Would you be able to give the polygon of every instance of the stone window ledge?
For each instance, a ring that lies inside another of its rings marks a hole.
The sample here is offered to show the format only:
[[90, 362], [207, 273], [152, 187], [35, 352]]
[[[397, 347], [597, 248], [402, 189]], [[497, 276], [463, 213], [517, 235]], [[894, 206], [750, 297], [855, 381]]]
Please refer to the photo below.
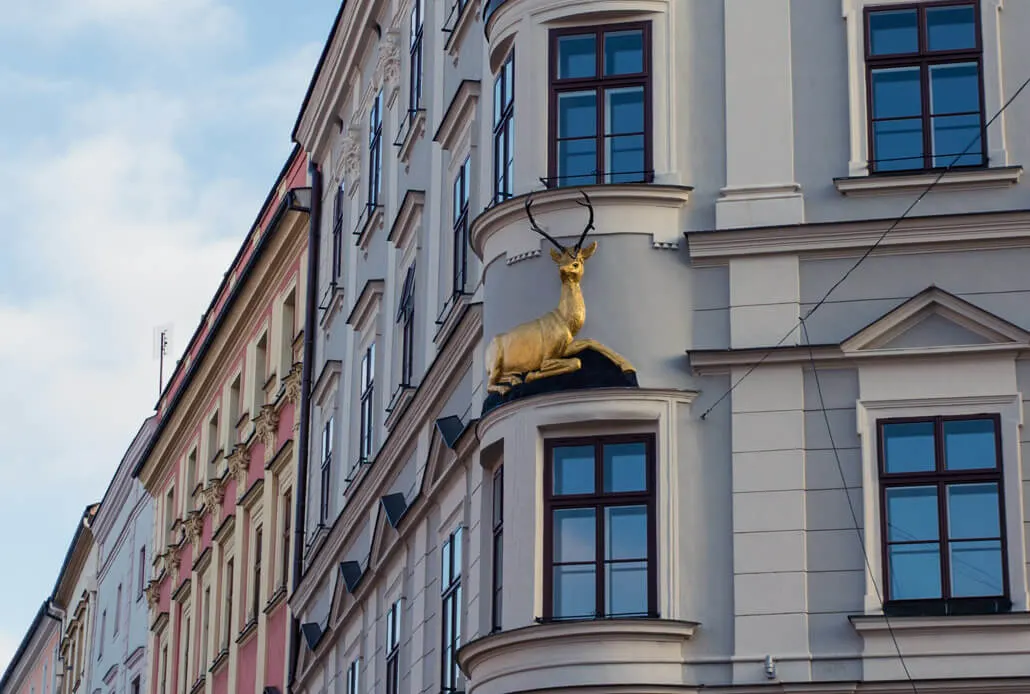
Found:
[[[850, 197], [876, 196], [919, 193], [924, 191], [937, 180], [941, 172], [933, 171], [919, 171], [921, 172], [881, 174], [835, 178], [834, 185], [842, 195]], [[1023, 166], [973, 169], [958, 169], [946, 173], [934, 188], [951, 191], [1009, 187], [1020, 182], [1023, 171]]]

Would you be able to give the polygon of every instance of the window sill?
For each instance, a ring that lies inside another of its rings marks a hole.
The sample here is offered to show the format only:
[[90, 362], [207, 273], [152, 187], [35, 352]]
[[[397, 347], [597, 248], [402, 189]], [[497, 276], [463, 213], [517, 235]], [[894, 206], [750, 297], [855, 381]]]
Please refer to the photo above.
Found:
[[377, 205], [370, 209], [366, 208], [363, 221], [359, 223], [353, 234], [356, 238], [356, 245], [363, 251], [367, 251], [368, 245], [375, 230], [383, 227], [383, 205]]
[[263, 611], [265, 615], [270, 614], [285, 598], [287, 594], [287, 589], [285, 583], [282, 583], [275, 591], [265, 606]]
[[465, 309], [469, 304], [472, 295], [465, 293], [454, 293], [446, 303], [436, 321], [437, 330], [433, 340], [439, 349], [443, 346], [460, 321]]
[[257, 631], [258, 621], [256, 616], [250, 618], [238, 635], [236, 639], [236, 644], [240, 645]]
[[219, 651], [209, 669], [209, 673], [214, 673], [221, 668], [221, 667], [228, 662], [229, 654], [228, 646], [226, 645]]
[[392, 431], [394, 426], [407, 407], [413, 399], [416, 388], [410, 385], [401, 384], [397, 389], [392, 397], [386, 409], [387, 414], [385, 425], [388, 431]]
[[190, 689], [190, 694], [195, 694], [203, 688], [205, 683], [205, 676], [202, 674], [195, 680]]
[[[462, 36], [471, 22], [471, 18], [478, 14], [478, 0], [468, 0], [452, 23], [450, 19], [445, 23], [444, 32], [448, 34], [444, 48], [457, 63]], [[456, 0], [452, 6], [451, 14], [454, 15], [459, 3]]]
[[[843, 177], [834, 179], [835, 188], [844, 196], [857, 197], [905, 194], [925, 191], [941, 174], [936, 171], [920, 171], [914, 172], [873, 174], [865, 176]], [[934, 187], [951, 191], [1009, 187], [1019, 182], [1023, 172], [1023, 166], [954, 170], [945, 174]]]

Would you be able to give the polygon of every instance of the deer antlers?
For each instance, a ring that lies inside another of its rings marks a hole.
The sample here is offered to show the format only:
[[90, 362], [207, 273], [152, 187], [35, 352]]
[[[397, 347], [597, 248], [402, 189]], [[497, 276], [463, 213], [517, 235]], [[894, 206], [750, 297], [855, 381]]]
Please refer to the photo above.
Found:
[[[526, 197], [525, 207], [526, 213], [529, 219], [531, 229], [536, 232], [549, 241], [562, 253], [568, 253], [569, 250], [558, 242], [538, 225], [532, 213], [531, 208], [533, 203], [532, 198], [532, 193]], [[594, 211], [589, 197], [585, 191], [580, 191], [584, 199], [576, 201], [578, 205], [588, 208], [589, 212], [589, 220], [574, 248], [578, 252], [581, 248], [583, 243], [587, 235], [590, 231], [595, 229], [594, 222]]]

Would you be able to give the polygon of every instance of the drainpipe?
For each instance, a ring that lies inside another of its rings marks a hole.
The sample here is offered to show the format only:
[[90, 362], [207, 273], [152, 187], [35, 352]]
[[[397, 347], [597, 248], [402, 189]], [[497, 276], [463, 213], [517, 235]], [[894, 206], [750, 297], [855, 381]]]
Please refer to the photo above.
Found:
[[[295, 592], [301, 577], [305, 539], [305, 527], [308, 480], [308, 465], [310, 449], [310, 398], [315, 345], [314, 338], [317, 327], [319, 257], [322, 198], [322, 176], [315, 161], [310, 161], [308, 166], [311, 183], [311, 203], [309, 219], [307, 287], [300, 403], [298, 464], [296, 480], [296, 500], [293, 549], [293, 573], [291, 593]], [[287, 689], [292, 690], [300, 641], [299, 619], [295, 614], [292, 620], [290, 653]]]

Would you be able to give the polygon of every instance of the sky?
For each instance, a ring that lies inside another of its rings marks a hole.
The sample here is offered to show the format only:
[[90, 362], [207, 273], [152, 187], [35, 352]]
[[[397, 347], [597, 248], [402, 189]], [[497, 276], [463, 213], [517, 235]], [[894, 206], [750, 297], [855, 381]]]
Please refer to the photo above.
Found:
[[0, 573], [0, 671], [4, 670], [42, 601], [49, 595], [83, 508], [101, 498], [125, 450], [157, 400], [158, 377], [153, 332], [157, 326], [172, 325], [171, 364], [180, 356], [291, 149], [291, 127], [341, 0], [0, 0], [0, 293], [0, 551], [10, 570]]

